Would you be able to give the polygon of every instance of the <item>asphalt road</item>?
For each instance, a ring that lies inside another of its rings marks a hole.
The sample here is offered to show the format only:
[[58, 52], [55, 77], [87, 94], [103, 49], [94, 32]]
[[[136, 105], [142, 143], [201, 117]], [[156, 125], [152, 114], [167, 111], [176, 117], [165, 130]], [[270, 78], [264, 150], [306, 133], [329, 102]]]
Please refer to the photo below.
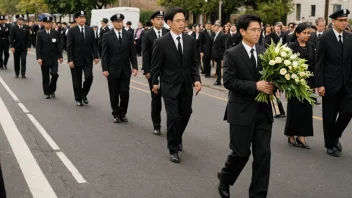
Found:
[[[15, 79], [14, 75], [12, 53], [9, 61], [8, 70], [0, 71], [1, 82], [0, 89], [0, 139], [1, 161], [8, 198], [31, 197], [47, 198], [56, 197], [98, 198], [102, 197], [141, 198], [218, 198], [216, 173], [222, 167], [229, 151], [229, 125], [222, 120], [226, 104], [227, 92], [218, 87], [217, 89], [209, 88], [215, 79], [203, 79], [203, 83], [207, 85], [198, 96], [193, 98], [193, 113], [184, 136], [184, 152], [180, 154], [181, 164], [170, 163], [166, 144], [166, 119], [164, 109], [162, 120], [162, 136], [152, 135], [152, 124], [150, 116], [150, 95], [146, 79], [140, 74], [136, 77], [132, 77], [128, 115], [129, 123], [113, 124], [112, 119], [106, 78], [102, 77], [100, 64], [94, 66], [94, 82], [88, 98], [91, 103], [81, 108], [75, 106], [70, 72], [67, 64], [59, 65], [59, 76], [56, 99], [45, 100], [42, 89], [40, 68], [36, 62], [34, 52], [27, 55], [27, 79]], [[321, 115], [321, 106], [315, 106], [314, 111], [314, 137], [307, 139], [312, 149], [308, 150], [288, 146], [287, 139], [283, 134], [286, 119], [276, 119], [273, 127], [271, 172], [270, 187], [268, 197], [341, 198], [352, 196], [352, 140], [351, 125], [347, 128], [341, 141], [344, 149], [341, 157], [335, 158], [328, 156], [324, 148]], [[232, 197], [248, 197], [248, 190], [251, 177], [251, 161], [250, 161], [231, 190]]]

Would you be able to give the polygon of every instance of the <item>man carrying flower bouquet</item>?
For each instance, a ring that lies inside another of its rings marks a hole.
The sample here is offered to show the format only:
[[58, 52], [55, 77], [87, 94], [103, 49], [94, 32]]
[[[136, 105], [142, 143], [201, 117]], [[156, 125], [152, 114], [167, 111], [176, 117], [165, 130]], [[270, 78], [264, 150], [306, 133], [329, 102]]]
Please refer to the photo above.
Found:
[[273, 93], [274, 87], [272, 83], [261, 80], [259, 72], [262, 68], [262, 64], [258, 56], [259, 54], [264, 53], [265, 49], [257, 44], [261, 33], [261, 19], [253, 15], [242, 15], [239, 19], [236, 25], [243, 39], [241, 43], [225, 52], [224, 59], [224, 75], [223, 79], [225, 88], [229, 90], [229, 97], [224, 119], [230, 124], [230, 148], [232, 151], [228, 156], [224, 166], [218, 174], [220, 182], [218, 188], [219, 193], [222, 198], [226, 198], [230, 197], [229, 186], [234, 184], [247, 162], [251, 154], [251, 145], [254, 159], [253, 166], [253, 172], [251, 184], [249, 190], [249, 197], [266, 197], [267, 195], [269, 181], [271, 152], [270, 146], [272, 130], [273, 116], [272, 108], [270, 103], [261, 103], [256, 101], [256, 96], [261, 92], [270, 95]]
[[319, 95], [322, 96], [322, 101], [323, 123], [325, 146], [327, 149], [327, 154], [338, 158], [342, 151], [342, 147], [339, 140], [343, 132], [351, 120], [351, 111], [352, 99], [345, 98], [352, 94], [351, 68], [352, 64], [351, 60], [352, 56], [352, 35], [344, 30], [348, 23], [347, 17], [350, 12], [346, 8], [335, 12], [329, 16], [332, 20], [333, 28], [328, 30], [318, 38], [316, 52], [316, 62], [315, 77]]

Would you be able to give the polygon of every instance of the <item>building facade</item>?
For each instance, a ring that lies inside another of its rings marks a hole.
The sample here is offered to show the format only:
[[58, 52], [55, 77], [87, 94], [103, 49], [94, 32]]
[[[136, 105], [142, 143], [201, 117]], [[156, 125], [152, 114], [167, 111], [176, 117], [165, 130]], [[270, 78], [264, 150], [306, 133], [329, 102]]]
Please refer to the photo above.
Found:
[[[292, 12], [287, 15], [287, 23], [290, 22], [297, 22], [302, 21], [302, 17], [304, 17], [306, 22], [314, 24], [315, 19], [318, 17], [324, 17], [325, 11], [325, 0], [294, 0], [294, 8]], [[346, 8], [352, 11], [352, 0], [329, 0], [328, 9], [328, 16], [337, 10], [341, 9]], [[349, 15], [348, 19], [352, 19], [352, 15]]]

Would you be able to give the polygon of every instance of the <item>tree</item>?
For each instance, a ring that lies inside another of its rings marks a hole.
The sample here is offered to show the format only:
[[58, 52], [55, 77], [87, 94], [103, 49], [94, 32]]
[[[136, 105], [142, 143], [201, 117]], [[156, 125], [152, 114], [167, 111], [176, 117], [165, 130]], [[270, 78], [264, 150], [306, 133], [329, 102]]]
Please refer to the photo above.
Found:
[[16, 14], [18, 12], [16, 6], [19, 2], [19, 0], [1, 0], [0, 3], [0, 12], [3, 14], [9, 15], [10, 14]]
[[35, 17], [37, 18], [38, 13], [41, 13], [49, 11], [47, 6], [44, 2], [44, 0], [19, 0], [18, 4], [16, 6], [19, 12], [27, 14], [27, 18], [28, 18], [28, 14], [35, 13]]
[[144, 26], [151, 23], [150, 20], [151, 15], [155, 12], [151, 11], [141, 10], [140, 15], [140, 23], [141, 21]]

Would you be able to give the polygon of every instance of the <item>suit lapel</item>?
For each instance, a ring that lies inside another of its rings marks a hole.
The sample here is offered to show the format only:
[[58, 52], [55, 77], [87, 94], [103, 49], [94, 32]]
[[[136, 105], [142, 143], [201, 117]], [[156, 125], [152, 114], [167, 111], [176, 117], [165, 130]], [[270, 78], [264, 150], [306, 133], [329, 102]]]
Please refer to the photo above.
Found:
[[348, 40], [348, 36], [349, 32], [348, 34], [345, 30], [343, 33], [343, 59], [347, 58], [348, 57], [347, 54], [349, 53], [350, 49], [347, 47], [349, 47], [348, 42], [351, 42]]
[[[249, 58], [247, 51], [246, 52], [245, 48], [241, 42], [240, 46], [241, 44], [241, 55], [242, 59], [245, 63], [247, 66], [247, 67], [256, 78], [257, 78], [257, 73], [256, 69], [252, 64]], [[257, 54], [259, 53], [258, 51]]]
[[126, 39], [127, 37], [126, 31], [124, 30], [122, 30], [122, 35], [121, 48], [124, 48], [124, 46], [127, 46], [128, 39]]
[[114, 43], [115, 42], [117, 46], [120, 46], [117, 36], [114, 29], [110, 31], [114, 32], [113, 33], [112, 36], [113, 38]]
[[172, 37], [171, 32], [168, 36], [168, 41], [171, 48], [174, 54], [176, 54], [180, 63], [181, 65], [182, 63], [180, 62], [181, 58], [177, 50], [176, 45]]

